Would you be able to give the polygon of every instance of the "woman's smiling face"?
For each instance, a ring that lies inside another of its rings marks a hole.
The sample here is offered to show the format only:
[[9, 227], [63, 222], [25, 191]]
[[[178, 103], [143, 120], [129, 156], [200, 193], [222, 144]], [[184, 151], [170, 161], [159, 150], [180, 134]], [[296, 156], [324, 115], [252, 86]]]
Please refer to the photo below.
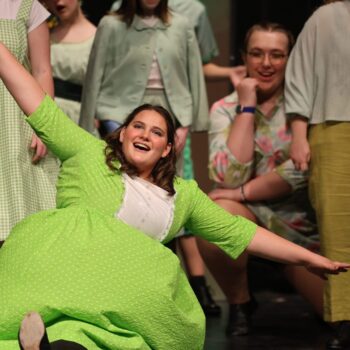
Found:
[[128, 162], [136, 167], [139, 173], [139, 176], [146, 179], [150, 179], [151, 173], [154, 167], [160, 159], [168, 155], [172, 146], [168, 141], [167, 132], [167, 125], [162, 115], [153, 110], [143, 110], [137, 114], [134, 118], [126, 127], [122, 129], [120, 136], [120, 141], [122, 144], [122, 149], [125, 157]]
[[248, 44], [247, 51], [244, 55], [244, 60], [247, 68], [248, 76], [258, 80], [258, 94], [260, 93], [266, 96], [273, 95], [278, 91], [283, 89], [283, 85], [286, 65], [288, 57], [288, 48], [289, 40], [286, 34], [278, 31], [267, 31], [255, 30], [251, 35]]

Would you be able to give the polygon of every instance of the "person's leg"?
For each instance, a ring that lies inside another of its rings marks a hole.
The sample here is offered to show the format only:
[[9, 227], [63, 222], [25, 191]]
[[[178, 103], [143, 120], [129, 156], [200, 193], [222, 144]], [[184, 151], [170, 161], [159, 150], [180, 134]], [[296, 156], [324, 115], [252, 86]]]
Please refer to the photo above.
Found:
[[287, 265], [283, 267], [283, 271], [287, 279], [293, 286], [301, 296], [307, 300], [312, 306], [316, 312], [318, 316], [322, 318], [323, 314], [323, 292], [325, 281], [321, 279], [321, 278], [310, 272], [303, 267], [297, 266]]
[[41, 317], [38, 313], [34, 312], [29, 312], [24, 318], [21, 324], [20, 329], [18, 336], [18, 340], [19, 344], [21, 350], [88, 350], [80, 344], [73, 342], [64, 340], [60, 340], [50, 343], [46, 331], [45, 326]]
[[[350, 123], [343, 123], [325, 123], [311, 127], [309, 140], [311, 153], [310, 184], [309, 188], [311, 201], [316, 211], [318, 227], [321, 241], [321, 252], [330, 259], [340, 261], [350, 261], [350, 240], [349, 236], [350, 216], [350, 155], [348, 151], [350, 144]], [[329, 322], [339, 324], [339, 338], [335, 337], [329, 344], [329, 348], [350, 348], [350, 333], [344, 338], [344, 329], [350, 330], [350, 279], [348, 274], [336, 276], [330, 276], [326, 282], [324, 294], [324, 319]]]
[[178, 243], [181, 250], [181, 253], [190, 284], [206, 316], [219, 316], [221, 312], [220, 308], [213, 299], [206, 282], [204, 262], [200, 254], [195, 237], [191, 235], [185, 235], [178, 238]]
[[[201, 239], [197, 239], [200, 252], [208, 268], [224, 293], [230, 305], [230, 313], [226, 331], [228, 335], [244, 335], [250, 332], [250, 316], [255, 306], [255, 302], [251, 300], [248, 283], [247, 265], [248, 261], [248, 254], [244, 253], [237, 259], [233, 260], [228, 256], [219, 248], [213, 244]], [[232, 214], [235, 215], [241, 215], [253, 221], [256, 221], [254, 214], [246, 207], [239, 203], [228, 200], [218, 200], [216, 203]]]

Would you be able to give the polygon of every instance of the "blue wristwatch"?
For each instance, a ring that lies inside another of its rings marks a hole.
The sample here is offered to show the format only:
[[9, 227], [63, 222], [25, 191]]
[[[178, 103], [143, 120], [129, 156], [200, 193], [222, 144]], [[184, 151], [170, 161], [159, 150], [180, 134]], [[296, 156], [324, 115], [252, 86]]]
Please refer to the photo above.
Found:
[[242, 106], [238, 104], [236, 108], [236, 114], [247, 113], [249, 113], [254, 114], [256, 110], [256, 107], [250, 106]]

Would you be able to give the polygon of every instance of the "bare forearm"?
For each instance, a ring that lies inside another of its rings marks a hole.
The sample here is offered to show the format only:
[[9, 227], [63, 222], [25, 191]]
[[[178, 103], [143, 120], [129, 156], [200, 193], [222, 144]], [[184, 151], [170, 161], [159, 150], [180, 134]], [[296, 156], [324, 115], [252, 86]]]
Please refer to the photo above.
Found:
[[45, 92], [52, 97], [54, 97], [54, 89], [52, 77], [51, 70], [42, 70], [44, 71], [36, 72], [38, 73], [33, 72], [33, 76], [38, 83]]
[[54, 96], [54, 92], [50, 59], [50, 46], [49, 33], [47, 25], [44, 21], [43, 23], [36, 28], [28, 34], [28, 44], [29, 56], [32, 69], [32, 74], [39, 84], [44, 91], [52, 97]]
[[219, 65], [212, 63], [208, 63], [204, 65], [203, 66], [203, 70], [205, 78], [210, 81], [219, 81], [227, 79], [229, 80], [232, 69], [232, 67], [219, 66]]
[[235, 117], [230, 129], [229, 134], [227, 141], [227, 146], [230, 151], [239, 162], [244, 163], [250, 162], [253, 158], [254, 150], [254, 137], [255, 133], [254, 126], [254, 114], [248, 113], [241, 113]]
[[255, 235], [248, 247], [247, 252], [253, 255], [257, 256], [278, 262], [287, 264], [300, 265], [305, 265], [310, 262], [315, 254], [310, 251], [295, 244], [276, 235], [261, 227], [258, 227]]
[[324, 279], [327, 278], [326, 274], [338, 274], [342, 272], [346, 272], [350, 266], [348, 263], [332, 261], [327, 258], [314, 253], [274, 234], [260, 227], [258, 227], [255, 235], [247, 248], [247, 253], [286, 264], [298, 265], [303, 266], [313, 273]]
[[244, 191], [246, 200], [251, 201], [255, 201], [268, 200], [280, 198], [290, 193], [291, 193], [292, 189], [289, 183], [284, 180], [277, 172], [271, 172], [267, 174], [255, 178], [244, 185]]
[[296, 115], [291, 118], [291, 128], [293, 139], [298, 139], [296, 140], [305, 139], [306, 141], [307, 137], [307, 130], [308, 122], [306, 118], [298, 115]]
[[0, 77], [9, 91], [17, 102], [21, 109], [28, 115], [34, 112], [44, 97], [44, 93], [43, 91], [36, 81], [27, 71], [15, 58], [1, 42], [0, 44]]

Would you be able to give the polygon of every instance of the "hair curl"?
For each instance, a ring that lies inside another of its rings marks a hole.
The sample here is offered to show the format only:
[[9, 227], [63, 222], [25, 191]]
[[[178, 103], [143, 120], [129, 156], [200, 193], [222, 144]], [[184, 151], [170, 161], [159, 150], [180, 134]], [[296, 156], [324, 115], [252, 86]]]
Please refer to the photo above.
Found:
[[[144, 12], [140, 3], [140, 0], [122, 0], [121, 4], [118, 10], [115, 11], [114, 14], [119, 15], [123, 21], [127, 24], [128, 28], [131, 25], [135, 15], [144, 16]], [[168, 23], [169, 18], [168, 0], [160, 0], [160, 2], [156, 8], [155, 7], [154, 15], [160, 19], [164, 23]]]
[[[171, 150], [167, 156], [159, 159], [155, 165], [151, 173], [153, 183], [166, 191], [171, 195], [175, 195], [174, 180], [176, 173], [176, 153], [174, 145], [175, 143], [175, 126], [172, 118], [169, 112], [164, 107], [157, 105], [145, 104], [138, 107], [131, 112], [121, 126], [115, 131], [106, 137], [106, 141], [107, 145], [105, 149], [106, 163], [112, 171], [123, 171], [132, 177], [139, 175], [137, 168], [134, 165], [127, 161], [122, 149], [122, 142], [120, 142], [120, 134], [123, 129], [127, 127], [140, 112], [147, 110], [156, 112], [164, 118], [167, 128], [167, 143], [171, 143]], [[119, 169], [113, 162], [118, 161], [121, 165]]]

